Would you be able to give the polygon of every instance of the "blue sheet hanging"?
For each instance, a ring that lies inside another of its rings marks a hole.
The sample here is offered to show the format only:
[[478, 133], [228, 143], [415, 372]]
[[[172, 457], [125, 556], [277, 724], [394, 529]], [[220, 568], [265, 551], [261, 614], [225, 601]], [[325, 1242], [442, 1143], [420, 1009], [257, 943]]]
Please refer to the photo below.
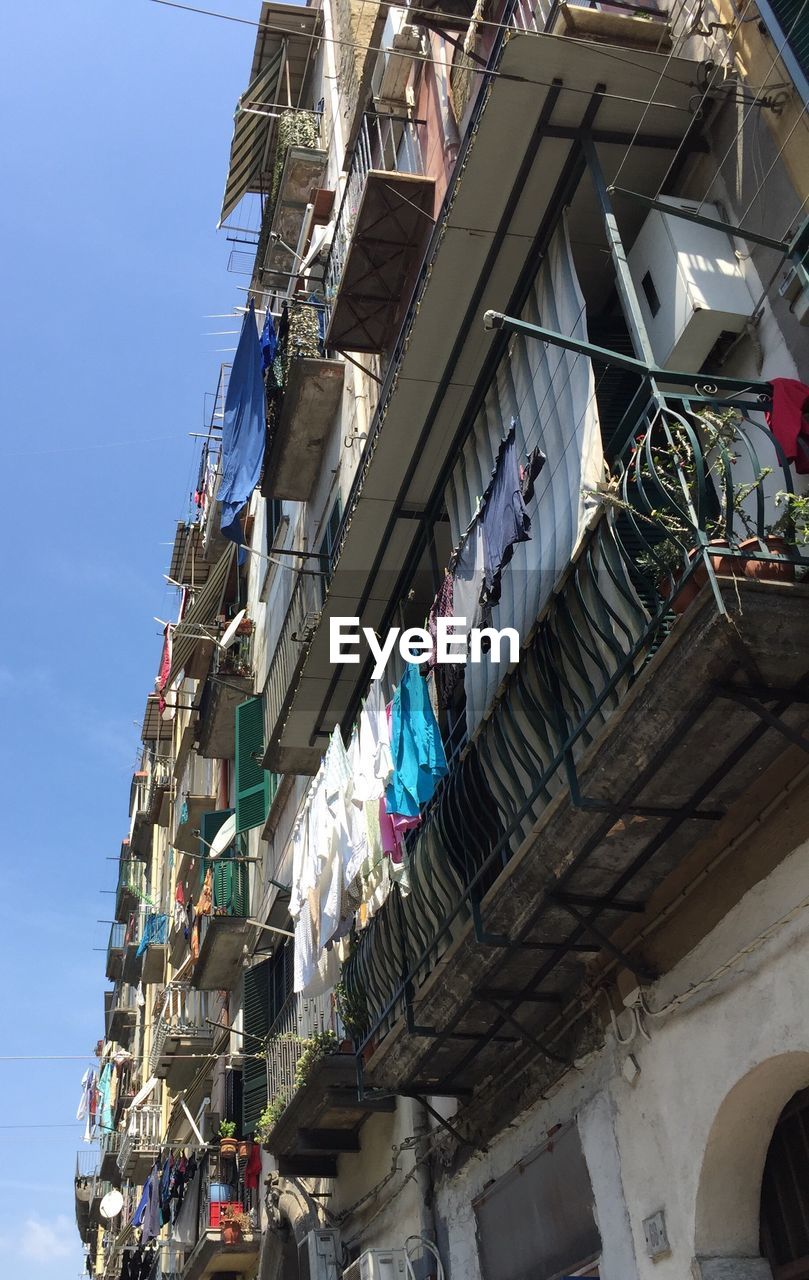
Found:
[[243, 540], [239, 515], [259, 481], [264, 451], [266, 414], [262, 371], [262, 354], [256, 322], [254, 304], [252, 299], [244, 316], [238, 345], [231, 371], [225, 403], [222, 439], [222, 475], [217, 496], [221, 504], [221, 533], [239, 546]]

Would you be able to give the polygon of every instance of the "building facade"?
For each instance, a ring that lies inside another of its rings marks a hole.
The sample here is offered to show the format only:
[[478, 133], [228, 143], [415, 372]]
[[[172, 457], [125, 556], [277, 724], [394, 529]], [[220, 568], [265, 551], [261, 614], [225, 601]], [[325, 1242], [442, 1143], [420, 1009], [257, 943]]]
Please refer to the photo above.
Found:
[[177, 526], [168, 575], [179, 596], [146, 703], [107, 949], [104, 1032], [86, 1082], [89, 1147], [76, 1163], [76, 1208], [90, 1275], [106, 1280], [255, 1279], [649, 1280], [798, 1280], [809, 1276], [808, 673], [809, 651], [809, 145], [808, 0], [577, 5], [551, 0], [391, 7], [368, 0], [329, 0], [320, 7], [262, 3], [235, 121], [220, 222], [241, 245], [231, 256], [241, 327], [235, 359], [218, 370], [191, 511]]

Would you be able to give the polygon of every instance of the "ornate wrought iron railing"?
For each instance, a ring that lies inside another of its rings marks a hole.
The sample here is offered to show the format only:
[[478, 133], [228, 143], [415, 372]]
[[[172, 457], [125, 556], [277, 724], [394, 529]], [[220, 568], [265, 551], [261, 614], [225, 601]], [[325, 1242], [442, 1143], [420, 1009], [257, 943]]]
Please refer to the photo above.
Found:
[[483, 897], [561, 788], [576, 788], [575, 763], [606, 724], [696, 588], [710, 581], [718, 609], [724, 609], [715, 581], [718, 574], [789, 577], [809, 572], [806, 521], [794, 496], [790, 468], [779, 444], [763, 421], [757, 388], [736, 403], [696, 392], [676, 408], [651, 394], [616, 464], [614, 479], [593, 496], [600, 507], [539, 620], [519, 664], [503, 683], [480, 734], [462, 752], [409, 841], [410, 892], [406, 897], [397, 885], [360, 937], [342, 973], [347, 1003], [355, 1012], [358, 1051], [388, 1030], [409, 1009], [414, 992], [478, 911]]

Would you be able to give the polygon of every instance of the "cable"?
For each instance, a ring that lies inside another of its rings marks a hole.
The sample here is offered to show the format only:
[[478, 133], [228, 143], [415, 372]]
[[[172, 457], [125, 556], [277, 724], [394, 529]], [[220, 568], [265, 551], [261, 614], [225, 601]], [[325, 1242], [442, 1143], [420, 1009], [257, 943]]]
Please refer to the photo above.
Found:
[[[768, 169], [759, 183], [753, 196], [739, 219], [740, 224], [744, 225], [752, 208], [774, 168], [779, 161], [784, 151], [791, 139], [799, 124], [805, 121], [807, 112], [807, 105], [805, 104], [796, 119], [793, 125], [780, 147]], [[765, 215], [762, 210], [761, 223], [765, 224]], [[809, 0], [804, 0], [806, 4]]]
[[[281, 35], [289, 36], [289, 31], [269, 24], [237, 17], [181, 3], [177, 0], [149, 0], [149, 2], [205, 16], [213, 17], [242, 24]], [[557, 88], [554, 83], [485, 67], [475, 68], [475, 73], [492, 78], [498, 78], [510, 82], [545, 88]], [[381, 46], [360, 45], [355, 42], [334, 37], [320, 37], [319, 39], [361, 51], [382, 53], [387, 51]], [[605, 91], [600, 96], [605, 99], [645, 106], [648, 100]], [[677, 104], [657, 101], [654, 106], [682, 114], [691, 114], [688, 107]], [[594, 89], [565, 84], [562, 91], [592, 98]], [[436, 65], [439, 60], [400, 50], [401, 56], [425, 64]], [[630, 58], [604, 53], [603, 55], [630, 67], [637, 66]], [[520, 30], [516, 33], [531, 38], [541, 38], [541, 33], [524, 32]], [[670, 77], [674, 83], [683, 84], [682, 80]], [[440, 66], [446, 65], [442, 59]]]

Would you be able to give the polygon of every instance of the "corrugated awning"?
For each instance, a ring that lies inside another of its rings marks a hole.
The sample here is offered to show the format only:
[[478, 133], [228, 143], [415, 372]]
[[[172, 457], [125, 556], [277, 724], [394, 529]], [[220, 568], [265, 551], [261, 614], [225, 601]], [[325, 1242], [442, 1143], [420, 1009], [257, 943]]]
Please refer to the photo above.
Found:
[[260, 176], [266, 167], [265, 159], [268, 148], [270, 129], [273, 119], [267, 108], [278, 100], [279, 83], [284, 57], [284, 46], [282, 42], [271, 60], [251, 84], [240, 99], [236, 109], [230, 159], [220, 221], [220, 227], [248, 191], [261, 190]]
[[179, 675], [186, 667], [197, 645], [206, 639], [205, 630], [211, 626], [221, 610], [225, 591], [236, 551], [235, 545], [231, 543], [226, 548], [218, 562], [211, 568], [207, 581], [199, 590], [185, 617], [173, 628], [172, 662], [166, 686], [171, 686]]
[[236, 109], [230, 159], [219, 225], [223, 223], [248, 192], [261, 190], [261, 175], [268, 172], [270, 144], [277, 111], [287, 106], [298, 107], [302, 106], [302, 92], [322, 28], [323, 16], [319, 8], [265, 2], [262, 6], [249, 86], [240, 99]]

